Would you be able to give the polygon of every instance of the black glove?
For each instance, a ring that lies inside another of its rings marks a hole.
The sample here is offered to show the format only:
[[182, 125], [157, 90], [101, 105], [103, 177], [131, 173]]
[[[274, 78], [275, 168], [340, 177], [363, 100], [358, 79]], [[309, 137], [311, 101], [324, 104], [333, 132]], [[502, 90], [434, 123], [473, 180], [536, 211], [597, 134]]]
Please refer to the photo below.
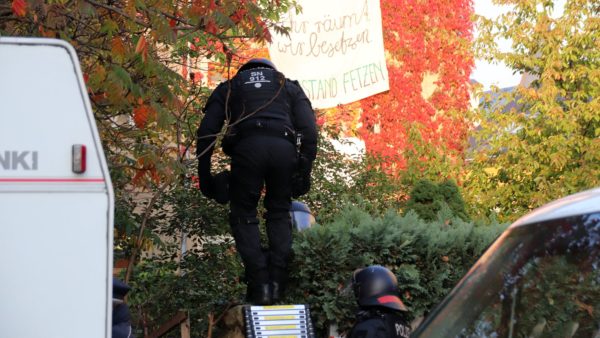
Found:
[[200, 189], [203, 195], [208, 198], [211, 199], [215, 198], [216, 193], [215, 182], [213, 177], [210, 174], [206, 176], [205, 175], [199, 176], [199, 181]]
[[295, 171], [292, 175], [292, 196], [294, 199], [306, 194], [310, 190], [311, 184], [311, 180], [312, 162], [305, 157], [301, 155], [298, 159], [298, 163]]
[[216, 193], [215, 188], [215, 183], [212, 175], [210, 169], [210, 156], [205, 155], [198, 158], [198, 173], [200, 189], [203, 195], [208, 198], [213, 199]]
[[229, 202], [229, 176], [230, 172], [226, 170], [216, 175], [213, 179], [215, 192], [214, 197], [215, 201], [221, 204], [225, 204]]

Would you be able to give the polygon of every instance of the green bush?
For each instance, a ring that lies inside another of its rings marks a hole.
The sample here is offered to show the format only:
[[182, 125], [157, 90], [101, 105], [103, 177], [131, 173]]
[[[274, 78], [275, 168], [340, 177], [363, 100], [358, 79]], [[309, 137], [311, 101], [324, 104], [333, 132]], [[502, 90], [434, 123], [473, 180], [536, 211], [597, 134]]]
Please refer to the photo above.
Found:
[[[402, 216], [395, 212], [384, 213], [386, 209], [399, 210], [403, 203], [406, 189], [380, 171], [370, 158], [351, 161], [335, 151], [329, 141], [321, 141], [320, 156], [315, 164], [312, 192], [303, 198], [317, 214], [317, 218], [322, 225], [296, 235], [290, 289], [286, 302], [310, 303], [318, 329], [323, 332], [329, 323], [337, 323], [341, 329], [348, 329], [354, 316], [355, 304], [348, 282], [354, 269], [371, 264], [379, 264], [389, 267], [398, 277], [404, 299], [414, 315], [425, 313], [444, 296], [485, 248], [503, 229], [502, 225], [477, 226], [460, 218], [462, 201], [455, 185], [447, 184], [436, 185], [434, 198], [443, 200], [428, 221], [423, 221], [415, 209]], [[183, 180], [161, 194], [147, 223], [145, 236], [155, 249], [160, 249], [161, 255], [147, 256], [137, 264], [130, 282], [133, 288], [129, 298], [138, 335], [142, 337], [141, 330], [152, 332], [183, 308], [190, 312], [192, 337], [207, 337], [209, 317], [218, 318], [230, 305], [242, 302], [245, 286], [240, 280], [243, 270], [229, 233], [227, 218], [228, 208], [203, 198], [191, 179]], [[182, 233], [203, 243], [189, 249], [184, 259], [179, 261]], [[130, 222], [139, 222], [139, 214], [122, 212]], [[132, 206], [124, 204], [123, 210], [133, 210]], [[432, 206], [421, 203], [422, 210]], [[196, 173], [191, 167], [189, 177]]]
[[434, 220], [437, 216], [438, 212], [445, 206], [449, 207], [454, 215], [464, 220], [469, 220], [464, 201], [460, 193], [457, 185], [453, 181], [448, 180], [438, 184], [427, 180], [420, 180], [415, 185], [410, 193], [410, 197], [404, 209], [407, 211], [412, 210], [418, 214], [423, 219], [429, 221]]
[[[496, 223], [489, 225], [476, 225], [453, 216], [451, 210], [445, 205], [432, 222], [423, 221], [413, 211], [403, 216], [391, 211], [380, 217], [374, 217], [358, 207], [347, 207], [329, 224], [316, 226], [296, 235], [287, 303], [309, 303], [317, 329], [323, 333], [330, 323], [336, 323], [343, 331], [351, 327], [356, 306], [349, 284], [352, 272], [357, 268], [372, 264], [381, 264], [391, 269], [397, 276], [404, 302], [410, 307], [412, 316], [418, 316], [427, 312], [444, 297], [484, 250], [501, 232], [506, 226]], [[203, 246], [191, 249], [179, 264], [176, 259], [178, 248], [174, 246], [164, 246], [162, 255], [145, 260], [137, 266], [131, 284], [133, 288], [129, 300], [138, 329], [144, 327], [151, 332], [182, 309], [188, 310], [192, 321], [192, 337], [205, 337], [208, 329], [210, 313], [216, 318], [231, 305], [241, 302], [244, 292], [244, 284], [239, 280], [243, 270], [231, 238], [205, 235]], [[170, 217], [178, 218], [176, 212]]]
[[506, 228], [504, 224], [476, 225], [453, 216], [448, 207], [442, 207], [435, 220], [428, 222], [421, 219], [412, 211], [405, 215], [389, 212], [381, 217], [373, 217], [358, 208], [347, 208], [331, 224], [316, 226], [297, 235], [294, 245], [294, 258], [290, 283], [290, 302], [310, 304], [316, 327], [321, 332], [325, 332], [329, 324], [336, 323], [342, 331], [351, 327], [355, 309], [355, 301], [349, 285], [352, 273], [355, 269], [373, 264], [379, 264], [390, 268], [397, 276], [403, 298], [413, 317], [423, 315], [442, 299], [488, 246]]
[[[138, 331], [136, 336], [144, 336], [141, 328], [146, 328], [149, 332], [153, 332], [170, 319], [180, 310], [188, 311], [191, 322], [191, 329], [192, 337], [206, 337], [209, 325], [209, 315], [216, 319], [231, 306], [240, 303], [245, 291], [245, 284], [239, 280], [243, 270], [231, 239], [222, 238], [223, 241], [205, 242], [202, 246], [187, 254], [179, 264], [174, 260], [167, 256], [145, 260], [137, 266], [135, 275], [130, 283], [132, 287], [128, 301], [130, 305], [134, 319], [134, 326]], [[174, 331], [173, 336], [178, 337], [179, 333]]]
[[[193, 337], [207, 337], [210, 313], [217, 319], [229, 306], [242, 302], [246, 284], [240, 281], [243, 268], [232, 239], [229, 235], [229, 226], [227, 220], [227, 208], [203, 197], [198, 188], [193, 186], [193, 179], [184, 179], [170, 190], [164, 192], [157, 201], [155, 210], [148, 221], [147, 230], [150, 234], [145, 237], [152, 239], [152, 248], [136, 266], [130, 282], [132, 289], [128, 297], [134, 321], [134, 326], [138, 331], [136, 336], [145, 336], [141, 331], [146, 330], [151, 333], [165, 323], [181, 310], [188, 311], [191, 321], [191, 332]], [[193, 239], [195, 244], [188, 248], [183, 259], [181, 257], [181, 246], [182, 232], [189, 238]]]

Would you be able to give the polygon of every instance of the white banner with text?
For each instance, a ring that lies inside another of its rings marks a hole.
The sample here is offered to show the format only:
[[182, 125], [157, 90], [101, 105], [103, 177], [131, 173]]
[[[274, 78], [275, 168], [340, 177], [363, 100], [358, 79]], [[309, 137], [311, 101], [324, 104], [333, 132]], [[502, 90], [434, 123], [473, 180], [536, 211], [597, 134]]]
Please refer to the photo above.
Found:
[[328, 108], [347, 103], [353, 102], [372, 95], [389, 90], [388, 72], [386, 66], [382, 30], [380, 0], [298, 0], [303, 12], [297, 15], [293, 10], [284, 17], [284, 25], [291, 28], [289, 37], [272, 32], [272, 42], [269, 47], [270, 57], [280, 71], [290, 78], [299, 81], [315, 108]]

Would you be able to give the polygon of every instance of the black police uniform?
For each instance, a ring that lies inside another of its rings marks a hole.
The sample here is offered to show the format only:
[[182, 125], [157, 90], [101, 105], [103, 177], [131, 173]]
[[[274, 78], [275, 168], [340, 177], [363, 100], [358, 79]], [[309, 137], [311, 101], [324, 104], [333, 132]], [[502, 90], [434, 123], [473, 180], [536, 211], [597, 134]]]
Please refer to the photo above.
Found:
[[134, 338], [131, 320], [130, 312], [127, 304], [123, 303], [124, 298], [131, 288], [128, 285], [116, 278], [113, 278], [113, 300], [112, 323], [112, 338]]
[[357, 322], [351, 331], [348, 337], [351, 338], [392, 338], [397, 337], [408, 338], [411, 333], [411, 328], [409, 322], [406, 320], [401, 312], [384, 308], [374, 307], [375, 308], [364, 309], [360, 310], [357, 315]]
[[[250, 291], [262, 292], [270, 284], [283, 285], [287, 277], [286, 271], [292, 243], [291, 222], [289, 212], [291, 204], [292, 186], [291, 178], [297, 164], [297, 154], [295, 142], [295, 133], [302, 133], [302, 141], [300, 152], [309, 165], [306, 175], [310, 175], [310, 165], [316, 156], [317, 136], [315, 117], [309, 100], [297, 82], [287, 79], [279, 72], [269, 67], [258, 67], [239, 71], [234, 78], [220, 84], [211, 95], [204, 109], [205, 114], [197, 133], [197, 148], [199, 163], [200, 186], [204, 194], [209, 197], [215, 193], [210, 170], [210, 160], [214, 146], [215, 135], [219, 133], [227, 120], [229, 126], [223, 144], [224, 150], [231, 158], [231, 173], [229, 179], [230, 222], [237, 249], [245, 265], [246, 277]], [[257, 205], [264, 185], [266, 186], [265, 205], [267, 212], [265, 216], [269, 246], [268, 253], [261, 250], [257, 213]]]

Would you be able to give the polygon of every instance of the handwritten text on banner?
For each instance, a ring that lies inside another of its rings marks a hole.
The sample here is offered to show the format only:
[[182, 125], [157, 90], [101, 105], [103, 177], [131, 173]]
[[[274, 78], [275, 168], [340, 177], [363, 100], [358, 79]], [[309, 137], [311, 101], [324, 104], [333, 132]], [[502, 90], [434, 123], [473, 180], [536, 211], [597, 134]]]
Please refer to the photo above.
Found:
[[271, 59], [287, 77], [298, 80], [316, 108], [328, 108], [341, 104], [353, 102], [389, 89], [388, 74], [385, 61], [379, 0], [298, 0], [303, 12], [297, 15], [293, 9], [284, 19], [284, 24], [291, 28], [289, 37], [273, 33], [273, 41], [269, 48]]

